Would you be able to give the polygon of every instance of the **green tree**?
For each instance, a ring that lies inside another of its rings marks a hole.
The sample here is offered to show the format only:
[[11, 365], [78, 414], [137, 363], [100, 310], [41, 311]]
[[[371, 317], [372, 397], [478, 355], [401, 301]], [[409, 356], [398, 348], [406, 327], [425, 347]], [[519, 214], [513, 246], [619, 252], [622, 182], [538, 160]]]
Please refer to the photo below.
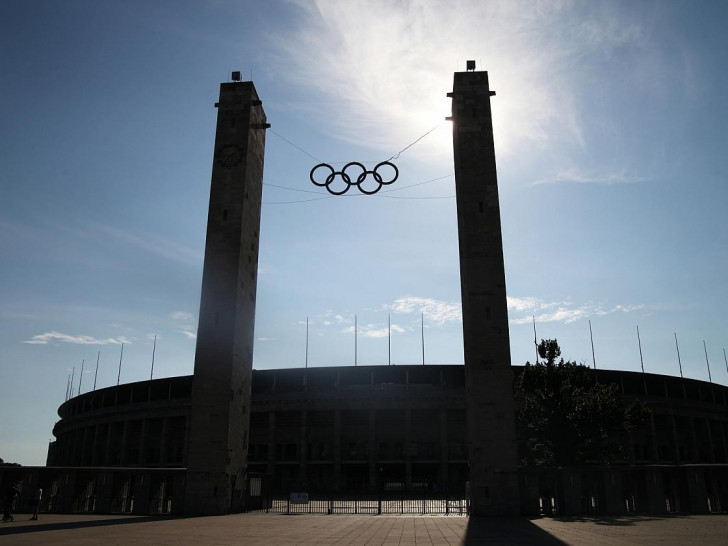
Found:
[[626, 403], [619, 393], [619, 387], [614, 384], [601, 384], [597, 382], [595, 372], [587, 366], [559, 359], [561, 351], [556, 340], [542, 340], [538, 347], [538, 355], [545, 360], [534, 365], [527, 362], [515, 385], [518, 403], [517, 424], [520, 438], [521, 464], [529, 466], [556, 466], [589, 463], [609, 463], [625, 458], [624, 447], [626, 432], [635, 427], [642, 425], [649, 417], [649, 410], [643, 402]]

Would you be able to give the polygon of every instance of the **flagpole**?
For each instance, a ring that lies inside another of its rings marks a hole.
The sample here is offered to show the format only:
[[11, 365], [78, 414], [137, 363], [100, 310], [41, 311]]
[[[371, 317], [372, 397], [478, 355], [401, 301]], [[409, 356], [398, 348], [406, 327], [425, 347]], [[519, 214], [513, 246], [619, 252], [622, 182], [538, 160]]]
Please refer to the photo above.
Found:
[[424, 329], [424, 313], [421, 313], [421, 328], [422, 350], [422, 365], [425, 365], [425, 350]]
[[96, 386], [97, 378], [99, 362], [100, 355], [100, 351], [98, 351], [97, 358], [96, 368], [94, 380], [94, 385], [93, 389], [95, 392]]
[[392, 315], [388, 314], [388, 365], [391, 365], [391, 316]]
[[82, 365], [79, 380], [79, 384], [78, 393], [80, 396], [81, 392], [81, 388], [83, 375], [84, 365], [85, 359], [82, 359]]
[[591, 323], [589, 319], [590, 339], [591, 343], [591, 347], [593, 363], [594, 370], [596, 371], [595, 352], [594, 348], [593, 335]]
[[355, 368], [357, 365], [357, 353], [358, 349], [357, 344], [357, 338], [358, 334], [357, 329], [357, 316], [355, 313], [355, 323], [354, 327], [355, 341], [355, 349], [354, 362]]
[[643, 356], [642, 352], [640, 335], [639, 331], [639, 327], [637, 324], [637, 331], [639, 350], [640, 356], [641, 366], [643, 377], [643, 383], [644, 387], [645, 395], [647, 395], [647, 389], [646, 380], [644, 376], [645, 371], [644, 370]]
[[73, 384], [75, 376], [75, 365], [72, 370], [71, 379], [71, 385], [70, 398], [74, 397], [73, 396]]
[[155, 333], [154, 339], [153, 350], [151, 366], [150, 381], [152, 381], [153, 377], [153, 373], [155, 357], [156, 345], [156, 339], [157, 337]]
[[709, 381], [712, 385], [712, 380], [709, 363], [707, 351], [707, 348], [705, 340], [703, 340], [705, 356], [706, 358], [706, 363], [708, 370], [709, 377]]
[[593, 338], [593, 334], [592, 330], [591, 321], [589, 320], [590, 339], [593, 363], [594, 372], [595, 384], [598, 384], [598, 379], [596, 369], [595, 354]]
[[117, 381], [117, 387], [120, 383], [120, 377], [122, 362], [123, 357], [123, 353], [124, 343], [122, 343], [121, 346], [121, 351], [119, 365]]
[[678, 357], [679, 369], [681, 378], [683, 378], [683, 372], [682, 368], [678, 342], [677, 337], [675, 332], [674, 334], [676, 347], [677, 357]]
[[536, 357], [536, 364], [539, 364], [539, 360], [538, 345], [536, 327], [535, 319], [535, 315], [532, 315], [533, 322], [534, 338], [534, 342]]
[[308, 362], [309, 342], [309, 318], [307, 315], [306, 324], [306, 334], [305, 355], [305, 368], [309, 367], [308, 366]]

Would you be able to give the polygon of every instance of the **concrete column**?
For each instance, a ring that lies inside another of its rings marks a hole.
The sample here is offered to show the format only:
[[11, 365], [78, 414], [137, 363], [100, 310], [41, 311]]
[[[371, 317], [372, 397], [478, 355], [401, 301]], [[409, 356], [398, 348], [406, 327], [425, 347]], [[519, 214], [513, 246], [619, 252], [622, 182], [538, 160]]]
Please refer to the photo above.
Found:
[[650, 439], [651, 461], [659, 461], [659, 452], [658, 445], [656, 428], [654, 418], [654, 414], [650, 413]]
[[129, 464], [128, 449], [129, 424], [128, 420], [124, 420], [123, 424], [122, 439], [120, 453], [120, 466], [126, 466]]
[[441, 408], [439, 412], [440, 447], [440, 487], [442, 491], [449, 492], [449, 482], [448, 463], [449, 459], [448, 446], [447, 415], [447, 408]]
[[274, 462], [275, 460], [275, 446], [276, 448], [275, 439], [275, 412], [271, 410], [268, 414], [268, 455], [267, 468], [266, 472], [271, 475], [274, 474], [275, 468]]
[[139, 448], [139, 454], [137, 464], [143, 466], [147, 466], [148, 462], [146, 458], [147, 434], [148, 430], [148, 419], [144, 418], [141, 421], [140, 435]]
[[64, 461], [62, 464], [65, 466], [73, 466], [73, 459], [75, 455], [75, 446], [74, 442], [77, 441], [76, 430], [71, 431], [67, 431], [65, 435], [64, 450]]
[[334, 443], [333, 447], [334, 451], [334, 478], [333, 482], [335, 490], [340, 490], [342, 486], [341, 451], [341, 423], [342, 419], [341, 414], [341, 410], [337, 408], [334, 414]]
[[300, 436], [299, 443], [300, 447], [299, 460], [300, 464], [299, 477], [299, 482], [302, 484], [308, 484], [308, 452], [307, 448], [308, 444], [308, 411], [302, 411], [301, 420]]
[[100, 457], [100, 450], [99, 446], [100, 442], [100, 436], [99, 432], [101, 425], [97, 424], [94, 427], [94, 438], [92, 451], [91, 458], [91, 466], [98, 466], [101, 464]]
[[134, 499], [134, 513], [145, 514], [150, 512], [150, 504], [152, 492], [151, 487], [152, 478], [149, 472], [135, 474]]
[[98, 472], [96, 478], [96, 512], [103, 514], [111, 512], [113, 474], [106, 472]]
[[477, 515], [517, 515], [520, 509], [518, 463], [505, 275], [491, 106], [490, 101], [495, 92], [490, 90], [487, 71], [467, 71], [454, 74], [452, 97], [453, 145], [459, 245], [465, 379], [470, 474], [472, 491], [472, 512]]
[[214, 154], [212, 173], [196, 347], [187, 454], [187, 480], [185, 490], [185, 511], [191, 515], [218, 515], [242, 510], [243, 494], [247, 464], [248, 449], [243, 440], [249, 436], [255, 312], [257, 290], [258, 248], [266, 129], [269, 125], [253, 83], [249, 81], [234, 81], [220, 84]]
[[167, 462], [167, 440], [169, 424], [169, 418], [165, 416], [162, 420], [161, 440], [160, 449], [160, 454], [158, 462], [159, 466], [165, 466]]
[[647, 511], [650, 513], [666, 513], [665, 492], [665, 485], [663, 481], [662, 475], [660, 470], [649, 469], [645, 473], [645, 485], [647, 497]]
[[412, 442], [411, 409], [408, 407], [405, 411], [405, 440], [404, 444], [405, 470], [405, 482], [408, 487], [412, 482]]
[[89, 427], [84, 427], [81, 430], [81, 442], [79, 443], [80, 447], [80, 453], [77, 452], [76, 463], [79, 466], [87, 466], [84, 458], [88, 451], [89, 435], [90, 437]]
[[111, 446], [113, 427], [113, 421], [107, 424], [107, 434], [103, 465], [110, 466], [111, 457], [110, 459]]
[[681, 461], [679, 443], [679, 437], [677, 429], [677, 425], [676, 420], [674, 414], [670, 414], [670, 418], [672, 433], [672, 438], [674, 453], [673, 459], [675, 463], [680, 463]]
[[705, 482], [705, 470], [691, 468], [687, 470], [687, 479], [688, 491], [690, 502], [690, 512], [697, 514], [708, 512], [708, 503], [707, 501], [708, 493]]
[[692, 441], [692, 450], [693, 454], [691, 462], [700, 462], [700, 451], [698, 447], [697, 434], [695, 428], [695, 422], [693, 416], [688, 418], [690, 424], [690, 428]]
[[573, 471], [567, 471], [562, 473], [561, 487], [562, 507], [562, 515], [579, 515], [583, 513], [582, 500], [582, 492], [583, 486], [581, 473]]
[[76, 481], [76, 470], [69, 470], [62, 475], [59, 481], [59, 487], [56, 502], [56, 512], [64, 513], [68, 513], [72, 512], [73, 504], [73, 497], [75, 493]]
[[625, 510], [624, 500], [622, 494], [623, 490], [622, 477], [621, 473], [616, 470], [610, 470], [603, 473], [604, 485], [604, 503], [605, 501], [604, 511], [608, 514], [623, 514]]
[[712, 429], [710, 425], [710, 421], [707, 417], [704, 420], [707, 431], [709, 446], [709, 463], [715, 463], [716, 460], [713, 437], [712, 433]]
[[368, 463], [369, 487], [374, 488], [378, 486], [377, 480], [376, 463], [377, 458], [376, 433], [376, 411], [373, 409], [369, 409], [368, 443], [369, 444], [368, 455]]

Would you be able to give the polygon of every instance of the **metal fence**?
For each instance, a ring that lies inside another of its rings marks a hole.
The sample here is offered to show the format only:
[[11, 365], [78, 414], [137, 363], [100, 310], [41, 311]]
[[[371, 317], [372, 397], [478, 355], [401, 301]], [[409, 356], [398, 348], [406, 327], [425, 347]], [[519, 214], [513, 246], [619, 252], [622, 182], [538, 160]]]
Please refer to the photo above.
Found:
[[274, 493], [267, 501], [262, 503], [264, 507], [254, 510], [282, 514], [327, 514], [400, 515], [459, 515], [464, 516], [468, 514], [468, 505], [466, 499], [442, 494], [428, 493], [409, 492], [383, 492], [379, 494], [328, 494]]

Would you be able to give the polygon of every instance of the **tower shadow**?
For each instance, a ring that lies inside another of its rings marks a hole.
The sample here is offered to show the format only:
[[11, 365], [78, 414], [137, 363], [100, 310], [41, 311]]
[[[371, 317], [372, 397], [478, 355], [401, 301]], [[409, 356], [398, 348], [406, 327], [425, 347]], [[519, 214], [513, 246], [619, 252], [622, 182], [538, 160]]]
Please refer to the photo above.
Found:
[[493, 546], [504, 545], [513, 546], [565, 546], [567, 544], [540, 528], [527, 518], [523, 517], [499, 517], [501, 518], [470, 516], [463, 544], [468, 545], [486, 545]]

